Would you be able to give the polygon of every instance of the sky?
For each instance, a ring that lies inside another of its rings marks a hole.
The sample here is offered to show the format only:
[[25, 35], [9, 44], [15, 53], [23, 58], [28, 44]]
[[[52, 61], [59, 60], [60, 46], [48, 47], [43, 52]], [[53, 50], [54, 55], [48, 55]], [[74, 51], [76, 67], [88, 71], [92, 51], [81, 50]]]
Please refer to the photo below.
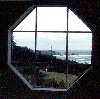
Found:
[[[67, 8], [65, 7], [38, 7], [37, 10], [37, 31], [66, 31], [67, 29]], [[57, 33], [53, 32], [37, 32], [37, 50], [50, 50], [50, 49], [52, 45], [53, 50], [65, 50], [66, 48], [66, 33], [61, 32]], [[92, 48], [92, 33], [69, 33], [68, 36], [68, 49], [71, 50], [91, 50]], [[14, 40], [18, 46], [26, 46], [34, 50], [35, 46], [34, 44], [35, 42], [35, 32], [13, 32]], [[35, 31], [35, 25], [36, 9], [35, 9], [13, 30], [16, 31]], [[74, 14], [70, 9], [69, 14], [69, 31], [90, 31], [90, 29]]]

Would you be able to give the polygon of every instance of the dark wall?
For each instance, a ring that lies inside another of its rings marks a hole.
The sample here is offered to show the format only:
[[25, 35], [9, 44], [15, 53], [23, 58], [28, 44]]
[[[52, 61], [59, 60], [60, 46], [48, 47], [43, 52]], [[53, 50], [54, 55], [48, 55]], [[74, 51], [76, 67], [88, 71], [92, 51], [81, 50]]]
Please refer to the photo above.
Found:
[[[94, 95], [95, 97], [95, 99], [98, 99], [99, 96], [100, 86], [99, 74], [100, 70], [100, 30], [100, 25], [99, 12], [100, 4], [99, 0], [95, 1], [96, 0], [81, 0], [83, 1], [77, 0], [72, 0], [68, 1], [60, 0], [34, 0], [36, 1], [20, 2], [0, 2], [0, 62], [1, 72], [0, 77], [2, 82], [0, 82], [1, 84], [0, 95], [5, 99], [13, 99], [10, 97], [15, 97], [21, 96], [22, 98], [25, 96], [30, 97], [34, 97], [34, 99], [39, 99], [40, 96], [41, 98], [42, 99], [48, 99], [49, 96], [49, 99], [53, 99], [53, 97], [55, 97], [54, 99], [55, 99], [58, 97], [62, 99], [63, 99], [64, 97], [68, 97], [64, 99], [77, 99], [79, 96], [79, 99], [94, 99]], [[31, 91], [17, 76], [9, 67], [7, 64], [7, 55], [8, 49], [7, 51], [8, 43], [8, 30], [21, 15], [33, 4], [37, 4], [62, 5], [68, 5], [68, 7], [72, 9], [90, 28], [93, 32], [93, 44], [92, 61], [93, 69], [91, 70], [81, 79], [67, 92], [59, 92], [35, 91]], [[63, 98], [61, 98], [62, 96]]]

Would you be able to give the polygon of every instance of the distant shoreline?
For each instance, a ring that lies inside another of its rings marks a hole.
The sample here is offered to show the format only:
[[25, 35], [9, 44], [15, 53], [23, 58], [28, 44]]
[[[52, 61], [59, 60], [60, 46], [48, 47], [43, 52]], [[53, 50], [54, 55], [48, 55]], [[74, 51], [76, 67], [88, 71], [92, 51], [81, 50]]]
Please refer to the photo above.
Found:
[[[77, 62], [80, 63], [84, 63], [91, 64], [91, 55], [68, 55], [68, 59], [72, 61], [72, 60]], [[66, 59], [66, 55], [52, 55], [59, 59], [64, 60]]]
[[[75, 55], [91, 55], [91, 50], [69, 50], [68, 53], [70, 55], [74, 54]], [[66, 51], [64, 50], [52, 50], [52, 52], [59, 53], [61, 54], [59, 55], [61, 55], [65, 55], [66, 53]], [[45, 52], [49, 52], [49, 54], [51, 50], [39, 50], [39, 51], [43, 52], [41, 51]], [[59, 54], [57, 54], [58, 56]]]

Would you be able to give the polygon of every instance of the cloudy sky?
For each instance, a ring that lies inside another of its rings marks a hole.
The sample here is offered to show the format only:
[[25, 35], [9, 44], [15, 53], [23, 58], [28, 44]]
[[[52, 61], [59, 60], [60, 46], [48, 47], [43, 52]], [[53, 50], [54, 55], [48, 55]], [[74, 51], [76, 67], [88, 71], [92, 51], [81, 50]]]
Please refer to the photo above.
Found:
[[[37, 10], [37, 31], [66, 31], [67, 29], [67, 8], [65, 7], [38, 7]], [[53, 50], [65, 50], [66, 48], [66, 33], [61, 32], [57, 33], [53, 32], [37, 32], [37, 49], [40, 50], [50, 50], [50, 49], [52, 45]], [[68, 40], [68, 49], [71, 50], [91, 50], [92, 42], [92, 33], [71, 33], [67, 35], [69, 36]], [[18, 46], [26, 46], [32, 49], [34, 49], [35, 36], [35, 32], [13, 32], [14, 40]], [[16, 31], [35, 31], [35, 23], [36, 9], [35, 9], [13, 30]], [[69, 14], [69, 31], [90, 31], [90, 29], [74, 14], [70, 9]]]

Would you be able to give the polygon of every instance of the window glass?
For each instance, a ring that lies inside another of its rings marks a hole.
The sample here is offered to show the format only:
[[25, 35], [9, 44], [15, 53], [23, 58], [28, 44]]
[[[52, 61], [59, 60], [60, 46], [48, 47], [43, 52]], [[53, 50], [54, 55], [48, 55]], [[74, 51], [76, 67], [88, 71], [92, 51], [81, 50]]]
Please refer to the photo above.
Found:
[[32, 62], [36, 61], [35, 60], [35, 35], [34, 34], [36, 33], [32, 32], [13, 32], [13, 36], [12, 47], [12, 56], [11, 57], [12, 61], [11, 61], [13, 65], [21, 71], [21, 74], [24, 70], [24, 68], [28, 67], [31, 63]]
[[[38, 7], [32, 11], [13, 31], [12, 33], [11, 52], [11, 62], [13, 66], [18, 69], [20, 73], [24, 76], [33, 87], [38, 88], [42, 88], [65, 89], [67, 88], [87, 70], [91, 65], [91, 61], [92, 41], [92, 33], [83, 33], [91, 30], [70, 10], [69, 9], [68, 26], [67, 23], [67, 11], [68, 13], [67, 7]], [[67, 29], [67, 25], [68, 27], [68, 32]], [[68, 56], [67, 54], [68, 51]]]
[[[64, 55], [66, 51], [66, 33], [53, 33], [47, 32], [49, 33], [45, 32], [37, 32], [37, 60], [38, 66], [40, 69], [42, 75], [44, 75], [44, 76], [39, 78], [38, 80], [39, 82], [41, 78], [43, 81], [44, 88], [45, 87], [61, 88], [65, 88], [66, 86], [66, 66], [65, 55], [63, 59], [62, 55]], [[39, 83], [40, 85], [40, 82]]]
[[84, 70], [87, 70], [91, 65], [90, 66], [91, 62], [91, 57], [92, 43], [92, 34], [90, 33], [69, 33], [68, 36], [68, 60], [69, 58], [68, 70], [69, 74], [73, 74], [78, 76], [78, 77], [86, 71]]
[[36, 9], [34, 9], [26, 18], [22, 20], [22, 22], [12, 31], [35, 31], [35, 27], [36, 17]]
[[56, 51], [57, 50], [64, 50], [65, 52], [66, 48], [66, 33], [59, 33], [55, 32], [57, 33], [51, 32], [37, 32], [37, 50], [51, 50], [51, 45], [52, 47], [52, 49]]
[[13, 40], [16, 44], [18, 46], [27, 47], [33, 50], [35, 50], [35, 32], [13, 32]]
[[66, 25], [67, 21], [67, 7], [38, 7], [37, 10], [37, 30], [40, 31], [66, 31], [67, 27], [66, 28], [67, 24]]
[[69, 14], [68, 25], [69, 23], [68, 27], [69, 31], [91, 31], [86, 25], [86, 24], [81, 21], [83, 20], [81, 20], [70, 10], [69, 9]]

